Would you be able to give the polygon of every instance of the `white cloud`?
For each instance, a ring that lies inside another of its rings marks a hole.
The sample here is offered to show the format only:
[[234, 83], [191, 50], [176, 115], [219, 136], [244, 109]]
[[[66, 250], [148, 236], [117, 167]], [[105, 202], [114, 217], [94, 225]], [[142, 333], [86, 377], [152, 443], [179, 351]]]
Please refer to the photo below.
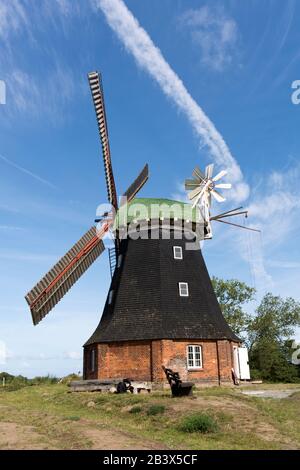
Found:
[[64, 357], [67, 359], [78, 360], [82, 359], [82, 353], [81, 353], [74, 351], [67, 351], [66, 353], [65, 351]]
[[278, 245], [285, 241], [288, 235], [300, 227], [300, 190], [299, 186], [300, 172], [300, 163], [297, 162], [279, 172], [272, 172], [270, 176], [265, 178], [263, 184], [253, 191], [252, 200], [248, 207], [249, 215], [254, 223], [260, 226], [263, 232], [264, 245]]
[[6, 364], [7, 355], [6, 344], [4, 341], [0, 340], [0, 365], [2, 365]]
[[[55, 3], [63, 15], [68, 16], [72, 13], [72, 7], [70, 2], [68, 1], [70, 0], [55, 0]], [[53, 1], [52, 2], [53, 4]], [[74, 3], [73, 4], [74, 6]]]
[[39, 353], [20, 355], [12, 351], [8, 351], [6, 347], [5, 343], [0, 341], [0, 362], [3, 357], [7, 360], [12, 361], [43, 361], [64, 360], [68, 359], [75, 360], [82, 360], [82, 354], [76, 351], [67, 351], [63, 353], [59, 354], [46, 354], [42, 352]]
[[300, 267], [300, 262], [294, 261], [275, 260], [268, 260], [267, 263], [268, 266], [277, 268], [290, 269], [299, 269]]
[[0, 252], [0, 259], [2, 259], [14, 261], [35, 262], [53, 262], [57, 261], [58, 257], [53, 256], [49, 255], [39, 254], [30, 253], [14, 252], [4, 251], [6, 252]]
[[201, 62], [205, 65], [217, 71], [221, 71], [227, 66], [231, 64], [236, 53], [237, 42], [238, 38], [238, 28], [235, 20], [226, 13], [223, 7], [215, 5], [211, 6], [206, 5], [198, 9], [191, 9], [185, 12], [181, 17], [179, 23], [187, 29], [192, 38], [194, 43], [201, 49]]
[[0, 154], [0, 160], [4, 161], [5, 163], [23, 173], [40, 182], [41, 183], [50, 187], [53, 189], [57, 189], [57, 187], [48, 181], [36, 174], [13, 162]]
[[122, 0], [93, 0], [92, 3], [95, 7], [102, 10], [110, 27], [115, 32], [126, 48], [134, 57], [138, 65], [149, 73], [152, 78], [158, 83], [165, 95], [171, 99], [177, 107], [186, 117], [203, 144], [207, 145], [211, 155], [216, 163], [221, 166], [229, 169], [229, 178], [235, 185], [229, 197], [233, 199], [241, 201], [247, 198], [249, 193], [249, 187], [245, 182], [240, 168], [237, 162], [232, 155], [226, 143], [211, 121], [190, 94], [179, 77], [172, 69], [163, 56], [161, 52], [155, 45], [148, 34], [139, 24], [137, 20], [129, 10]]
[[7, 231], [21, 231], [26, 230], [22, 227], [11, 225], [0, 225], [0, 230]]
[[0, 38], [3, 42], [7, 44], [7, 41], [10, 35], [20, 32], [23, 28], [27, 26], [28, 22], [26, 11], [22, 3], [18, 0], [0, 0]]
[[[80, 18], [82, 6], [79, 1], [59, 0], [41, 0], [38, 6], [30, 0], [0, 0], [0, 41], [1, 49], [5, 48], [5, 54], [0, 54], [0, 68], [2, 72], [1, 79], [5, 80], [6, 88], [6, 105], [1, 116], [2, 121], [6, 124], [14, 121], [16, 114], [21, 114], [36, 118], [44, 115], [54, 124], [59, 124], [68, 118], [67, 104], [71, 102], [82, 88], [80, 80], [76, 78], [73, 69], [67, 66], [56, 49], [46, 48], [42, 38], [47, 27], [55, 28], [61, 33], [71, 24], [70, 19], [72, 15]], [[32, 48], [32, 53], [38, 57], [36, 61], [36, 70], [26, 69], [23, 65], [23, 53], [19, 58], [20, 50], [15, 44], [16, 36], [21, 36], [24, 43], [24, 49]], [[45, 62], [45, 54], [49, 54], [49, 60]]]
[[63, 24], [64, 19], [76, 14], [80, 14], [80, 2], [73, 0], [72, 1], [68, 0], [40, 0], [37, 8], [35, 9], [34, 1], [30, 0], [0, 0], [0, 40], [11, 50], [10, 38], [25, 31], [33, 38], [32, 33], [33, 27], [39, 28], [43, 28], [43, 19], [46, 18], [55, 21], [59, 20]]
[[21, 112], [27, 111], [31, 112], [35, 112], [36, 108], [36, 102], [40, 100], [40, 95], [39, 90], [37, 85], [33, 79], [33, 77], [20, 70], [14, 70], [7, 78], [8, 88], [10, 92], [10, 100], [8, 104], [14, 103], [16, 109]]
[[55, 64], [44, 75], [34, 75], [14, 67], [11, 63], [5, 66], [6, 72], [5, 79], [7, 86], [7, 103], [5, 107], [6, 117], [13, 116], [20, 114], [38, 118], [45, 115], [55, 124], [59, 123], [64, 120], [66, 115], [67, 105], [73, 100], [80, 89], [80, 85], [77, 81], [71, 69], [65, 65], [60, 63], [56, 57]]
[[46, 17], [50, 18], [52, 21], [57, 23], [59, 20], [59, 28], [61, 25], [65, 26], [65, 20], [67, 20], [74, 16], [78, 15], [82, 13], [84, 2], [77, 0], [42, 0], [41, 8]]
[[248, 238], [242, 240], [239, 246], [241, 256], [249, 261], [258, 288], [266, 291], [271, 289], [274, 284], [273, 280], [268, 268], [276, 267], [285, 269], [297, 267], [298, 263], [287, 259], [283, 262], [277, 261], [270, 261], [274, 255], [276, 256], [278, 251], [279, 246], [285, 244], [288, 239], [293, 237], [293, 233], [298, 233], [300, 226], [300, 190], [298, 182], [300, 177], [300, 163], [296, 161], [290, 164], [288, 168], [284, 168], [281, 172], [273, 172], [268, 176], [263, 179], [263, 184], [254, 189], [252, 193], [252, 200], [247, 208], [249, 212], [249, 217], [251, 222], [250, 226], [258, 228], [262, 230], [262, 236], [255, 234], [249, 232]]

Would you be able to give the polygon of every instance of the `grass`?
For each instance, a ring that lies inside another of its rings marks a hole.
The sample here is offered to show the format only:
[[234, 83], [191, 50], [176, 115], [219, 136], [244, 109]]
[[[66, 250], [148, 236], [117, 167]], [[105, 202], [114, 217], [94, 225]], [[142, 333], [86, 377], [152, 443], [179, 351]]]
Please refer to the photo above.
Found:
[[[265, 399], [242, 395], [239, 388], [216, 387], [196, 390], [193, 397], [171, 398], [169, 390], [145, 395], [91, 393], [85, 392], [71, 393], [65, 384], [46, 384], [27, 386], [14, 391], [7, 392], [0, 387], [0, 423], [16, 423], [20, 426], [31, 426], [40, 437], [42, 445], [51, 448], [88, 449], [94, 444], [90, 434], [108, 432], [116, 436], [121, 446], [125, 435], [131, 439], [128, 445], [138, 448], [147, 445], [151, 448], [182, 449], [300, 449], [300, 392], [295, 392], [291, 397], [280, 400]], [[91, 409], [86, 405], [92, 400], [96, 404]], [[0, 433], [0, 448], [5, 448], [6, 444], [2, 442]], [[99, 440], [100, 449], [105, 437]]]
[[193, 433], [198, 432], [204, 434], [209, 433], [213, 433], [217, 432], [219, 428], [217, 423], [215, 419], [209, 415], [204, 413], [196, 413], [198, 414], [189, 415], [183, 418], [182, 422], [180, 426], [180, 430], [187, 433]]
[[74, 421], [79, 421], [80, 419], [80, 417], [78, 416], [70, 416], [66, 418], [67, 420]]
[[142, 407], [140, 406], [133, 406], [129, 411], [129, 413], [134, 414], [141, 413], [142, 411]]
[[154, 404], [156, 405], [151, 405], [147, 411], [147, 415], [150, 416], [154, 416], [159, 414], [163, 414], [165, 411], [165, 406], [160, 404]]

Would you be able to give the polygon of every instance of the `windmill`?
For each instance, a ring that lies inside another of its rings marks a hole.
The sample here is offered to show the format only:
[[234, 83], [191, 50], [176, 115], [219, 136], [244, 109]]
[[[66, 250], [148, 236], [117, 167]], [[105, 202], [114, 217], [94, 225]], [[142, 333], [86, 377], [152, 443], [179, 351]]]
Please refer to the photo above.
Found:
[[[230, 184], [219, 182], [226, 172], [222, 171], [213, 177], [213, 165], [208, 165], [204, 173], [196, 166], [192, 178], [185, 182], [191, 204], [166, 199], [136, 198], [137, 194], [148, 179], [148, 164], [143, 169], [121, 198], [119, 205], [112, 167], [102, 84], [100, 73], [92, 72], [88, 76], [102, 148], [108, 200], [112, 208], [94, 221], [100, 225], [91, 227], [81, 238], [28, 293], [25, 298], [30, 308], [34, 325], [38, 324], [51, 310], [89, 267], [105, 250], [103, 239], [109, 230], [114, 232], [114, 249], [109, 254], [112, 279], [102, 315], [95, 331], [84, 345], [84, 379], [110, 380], [125, 377], [154, 382], [164, 382], [164, 374], [161, 366], [174, 367], [184, 377], [207, 383], [232, 382], [233, 350], [239, 347], [240, 340], [225, 321], [212, 286], [200, 248], [193, 250], [186, 249], [186, 241], [197, 240], [196, 230], [199, 219], [193, 217], [193, 211], [199, 210], [205, 226], [204, 238], [212, 238], [211, 220], [227, 223], [224, 218], [247, 213], [239, 208], [214, 216], [210, 215], [211, 197], [221, 202], [225, 199], [217, 190], [230, 188]], [[148, 236], [128, 237], [125, 229], [133, 220], [136, 231]], [[185, 208], [192, 209], [188, 233], [184, 230]], [[138, 217], [131, 210], [135, 203], [145, 209]], [[154, 202], [159, 205], [159, 210], [154, 217], [151, 211]], [[125, 211], [126, 215], [125, 222], [120, 223], [120, 214]]]

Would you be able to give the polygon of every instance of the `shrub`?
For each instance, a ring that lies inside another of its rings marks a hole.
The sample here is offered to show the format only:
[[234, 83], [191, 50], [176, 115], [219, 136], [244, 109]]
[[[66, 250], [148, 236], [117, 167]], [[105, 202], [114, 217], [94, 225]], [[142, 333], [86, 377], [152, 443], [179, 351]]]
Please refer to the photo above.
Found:
[[196, 432], [203, 433], [213, 433], [218, 431], [218, 427], [217, 423], [214, 418], [204, 413], [197, 413], [199, 414], [190, 415], [184, 418], [180, 426], [180, 430], [187, 433], [192, 433]]
[[161, 414], [163, 414], [165, 410], [165, 406], [163, 405], [157, 405], [159, 404], [150, 406], [148, 410], [147, 411], [147, 415], [151, 416]]
[[48, 384], [55, 384], [58, 382], [58, 378], [50, 375], [46, 375], [48, 376], [38, 376], [34, 377], [31, 381], [33, 385]]
[[14, 379], [14, 376], [10, 374], [5, 372], [1, 372], [0, 374], [0, 378], [1, 384], [1, 386], [4, 378], [5, 380], [5, 382], [6, 384], [10, 382]]
[[[20, 389], [26, 386], [30, 385], [30, 380], [20, 375], [18, 376], [14, 376], [4, 372], [3, 371], [0, 375], [0, 391], [15, 391]], [[4, 382], [5, 386], [2, 386], [3, 382], [3, 377], [6, 381]]]
[[142, 407], [138, 406], [133, 406], [129, 411], [129, 413], [134, 414], [140, 413], [142, 411]]
[[262, 380], [262, 375], [263, 375], [261, 371], [260, 370], [251, 368], [250, 372], [251, 380]]
[[69, 385], [72, 381], [82, 380], [82, 376], [79, 375], [75, 373], [72, 373], [64, 377], [62, 377], [59, 381], [59, 383], [65, 384]]

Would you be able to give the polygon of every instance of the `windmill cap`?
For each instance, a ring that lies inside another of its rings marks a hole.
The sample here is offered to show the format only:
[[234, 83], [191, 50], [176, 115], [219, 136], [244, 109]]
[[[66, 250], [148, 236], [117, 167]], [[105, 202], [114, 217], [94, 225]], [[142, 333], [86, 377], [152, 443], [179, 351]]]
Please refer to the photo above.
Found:
[[146, 221], [155, 220], [182, 220], [188, 223], [201, 223], [199, 212], [196, 208], [192, 208], [191, 204], [169, 199], [157, 198], [135, 198], [130, 202], [122, 206], [117, 212], [114, 225], [114, 229], [118, 227], [125, 226], [132, 222], [146, 220]]

